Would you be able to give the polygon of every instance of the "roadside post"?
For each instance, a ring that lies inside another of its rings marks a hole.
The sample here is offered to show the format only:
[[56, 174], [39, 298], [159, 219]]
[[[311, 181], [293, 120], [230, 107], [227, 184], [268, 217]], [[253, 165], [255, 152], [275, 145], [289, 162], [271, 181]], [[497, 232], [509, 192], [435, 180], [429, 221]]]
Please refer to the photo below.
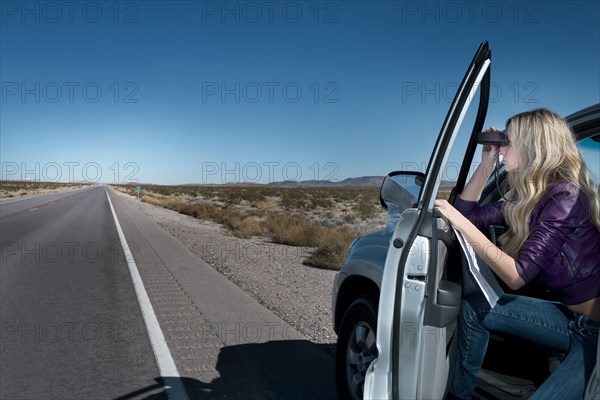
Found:
[[136, 190], [138, 199], [139, 201], [141, 189], [141, 186], [136, 186]]

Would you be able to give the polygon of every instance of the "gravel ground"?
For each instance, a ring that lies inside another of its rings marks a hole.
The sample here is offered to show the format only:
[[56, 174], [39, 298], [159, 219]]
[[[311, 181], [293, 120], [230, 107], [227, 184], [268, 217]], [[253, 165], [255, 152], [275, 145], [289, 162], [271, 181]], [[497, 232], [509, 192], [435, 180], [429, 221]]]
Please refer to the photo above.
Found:
[[303, 265], [302, 261], [308, 256], [313, 249], [306, 247], [295, 247], [273, 243], [264, 238], [241, 239], [231, 236], [223, 226], [212, 222], [198, 219], [140, 201], [133, 197], [114, 190], [117, 195], [124, 197], [138, 209], [169, 232], [197, 255], [262, 304], [316, 343], [335, 343], [337, 337], [331, 325], [331, 292], [335, 271], [317, 269]]

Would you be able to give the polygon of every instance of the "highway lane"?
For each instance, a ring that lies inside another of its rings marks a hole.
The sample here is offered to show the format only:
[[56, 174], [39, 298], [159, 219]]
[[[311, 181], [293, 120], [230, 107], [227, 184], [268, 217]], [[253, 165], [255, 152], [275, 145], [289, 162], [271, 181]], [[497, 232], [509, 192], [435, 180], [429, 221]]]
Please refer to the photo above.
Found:
[[[139, 211], [130, 198], [101, 186], [0, 203], [0, 323], [2, 336], [0, 342], [0, 399], [162, 399], [175, 392], [162, 386], [182, 382], [190, 399], [264, 399], [335, 399], [333, 358], [327, 346], [315, 345], [192, 253], [181, 243]], [[110, 198], [140, 277], [181, 378], [161, 377], [118, 235], [107, 194]]]
[[152, 351], [107, 200], [104, 187], [98, 186], [86, 189], [39, 196], [0, 204], [0, 325], [1, 329], [0, 352], [0, 399], [92, 398], [116, 398], [146, 387], [162, 391], [154, 379], [160, 376]]
[[48, 193], [39, 195], [27, 196], [15, 198], [9, 198], [0, 200], [0, 217], [3, 218], [12, 214], [33, 208], [37, 208], [42, 206], [51, 204], [56, 201], [60, 201], [82, 192], [88, 191], [94, 188], [94, 186], [87, 186], [82, 188], [59, 192]]

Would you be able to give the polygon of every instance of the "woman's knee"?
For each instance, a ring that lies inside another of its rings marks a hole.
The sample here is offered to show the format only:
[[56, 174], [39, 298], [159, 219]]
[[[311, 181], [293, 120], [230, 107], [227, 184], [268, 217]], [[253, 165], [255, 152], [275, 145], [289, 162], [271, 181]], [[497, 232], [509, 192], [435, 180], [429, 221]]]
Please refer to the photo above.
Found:
[[482, 323], [483, 319], [490, 309], [484, 299], [485, 304], [482, 304], [481, 299], [478, 298], [478, 296], [470, 296], [463, 299], [461, 303], [460, 317], [462, 324], [471, 327], [483, 327]]

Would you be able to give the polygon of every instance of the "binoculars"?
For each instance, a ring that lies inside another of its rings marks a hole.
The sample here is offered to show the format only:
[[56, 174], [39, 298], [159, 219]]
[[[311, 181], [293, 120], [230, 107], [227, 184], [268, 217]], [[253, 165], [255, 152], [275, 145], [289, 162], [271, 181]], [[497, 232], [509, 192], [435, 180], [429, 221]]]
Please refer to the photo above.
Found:
[[504, 131], [485, 131], [477, 133], [477, 143], [485, 145], [507, 146], [510, 142], [507, 136]]

